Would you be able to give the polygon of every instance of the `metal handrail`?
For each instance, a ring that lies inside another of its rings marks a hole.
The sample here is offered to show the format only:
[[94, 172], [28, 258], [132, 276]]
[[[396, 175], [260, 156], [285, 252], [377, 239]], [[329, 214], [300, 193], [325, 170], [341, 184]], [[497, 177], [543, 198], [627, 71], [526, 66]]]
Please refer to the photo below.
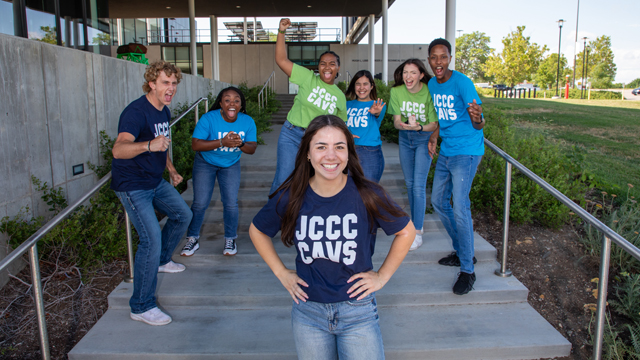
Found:
[[[47, 329], [46, 327], [45, 312], [38, 255], [37, 243], [48, 233], [105, 185], [112, 177], [112, 173], [110, 172], [102, 178], [87, 192], [81, 196], [72, 204], [66, 207], [9, 254], [4, 259], [0, 260], [0, 272], [4, 270], [12, 263], [23, 255], [28, 251], [29, 257], [36, 314], [38, 325], [42, 358], [46, 360], [50, 359], [50, 353]], [[127, 243], [129, 266], [129, 276], [125, 278], [125, 282], [133, 282], [133, 258], [131, 226], [128, 214], [125, 210], [125, 219], [127, 235]], [[198, 118], [198, 111], [197, 106], [200, 102], [205, 101], [205, 108], [208, 108], [208, 98], [202, 97], [193, 104], [176, 118], [170, 125], [170, 129], [174, 125], [188, 113], [195, 108], [196, 109], [195, 118], [197, 124]], [[172, 152], [172, 144], [168, 150]]]
[[352, 78], [352, 77], [349, 71], [346, 71], [347, 77], [347, 81], [346, 79], [347, 86], [349, 85]]
[[505, 200], [503, 228], [503, 243], [501, 268], [495, 271], [496, 275], [503, 277], [511, 276], [511, 272], [506, 269], [508, 242], [511, 178], [512, 166], [518, 170], [562, 203], [568, 207], [578, 216], [598, 230], [603, 233], [597, 303], [595, 340], [593, 354], [593, 360], [600, 360], [602, 356], [602, 351], [609, 270], [611, 245], [611, 240], [636, 259], [640, 261], [640, 249], [632, 244], [573, 201], [552, 186], [487, 139], [484, 140], [485, 145], [506, 160], [505, 187]]
[[268, 96], [269, 94], [264, 93], [265, 89], [269, 89], [270, 92], [275, 92], [275, 71], [272, 71], [272, 72], [267, 80], [266, 80], [264, 85], [260, 91], [258, 95], [258, 102], [260, 110], [261, 112], [265, 106], [266, 108], [266, 106], [268, 102]]

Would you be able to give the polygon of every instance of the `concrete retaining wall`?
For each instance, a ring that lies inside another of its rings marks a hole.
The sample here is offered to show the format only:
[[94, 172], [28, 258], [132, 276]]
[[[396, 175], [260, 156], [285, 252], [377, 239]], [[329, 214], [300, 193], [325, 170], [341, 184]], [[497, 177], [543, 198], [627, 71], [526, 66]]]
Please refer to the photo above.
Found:
[[[112, 137], [116, 136], [120, 113], [130, 102], [143, 95], [142, 87], [145, 66], [140, 64], [8, 35], [0, 34], [0, 123], [0, 182], [2, 186], [0, 193], [0, 217], [16, 215], [21, 209], [29, 209], [29, 215], [48, 215], [48, 206], [40, 200], [41, 193], [36, 192], [31, 181], [32, 176], [57, 187], [63, 188], [69, 202], [76, 199], [90, 188], [98, 180], [86, 163], [100, 164], [99, 141], [99, 132], [104, 129]], [[208, 79], [185, 75], [173, 100], [172, 107], [192, 102], [227, 85], [219, 82], [213, 83]], [[84, 174], [73, 176], [72, 165], [84, 164]], [[6, 252], [6, 241], [0, 238], [0, 259]], [[0, 275], [0, 285], [4, 284]]]

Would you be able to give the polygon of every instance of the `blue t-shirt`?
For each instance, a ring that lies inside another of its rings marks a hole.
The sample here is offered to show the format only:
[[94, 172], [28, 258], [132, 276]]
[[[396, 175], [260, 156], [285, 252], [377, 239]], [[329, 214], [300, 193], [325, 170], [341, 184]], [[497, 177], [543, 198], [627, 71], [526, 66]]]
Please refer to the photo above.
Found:
[[474, 128], [467, 110], [469, 104], [475, 99], [478, 105], [482, 104], [472, 81], [465, 75], [454, 70], [449, 80], [442, 84], [438, 83], [435, 77], [431, 78], [427, 84], [432, 95], [440, 127], [441, 147], [441, 154], [445, 156], [468, 155], [484, 155], [484, 140], [483, 131]]
[[382, 120], [386, 112], [386, 103], [377, 118], [369, 112], [370, 107], [373, 105], [374, 101], [363, 102], [356, 100], [347, 101], [347, 114], [348, 118], [347, 125], [353, 135], [359, 136], [359, 138], [354, 138], [355, 144], [361, 146], [376, 146], [381, 145], [381, 141], [379, 128]]
[[[112, 159], [112, 174], [111, 189], [119, 192], [141, 190], [149, 190], [157, 187], [161, 180], [166, 164], [167, 153], [163, 152], [148, 152], [142, 153], [131, 159]], [[134, 142], [142, 142], [146, 143], [160, 135], [169, 136], [169, 126], [172, 112], [166, 106], [161, 110], [157, 110], [148, 100], [145, 94], [138, 99], [129, 104], [121, 114], [118, 127], [118, 133], [124, 132], [129, 133], [135, 137]]]
[[[375, 218], [374, 233], [370, 233], [368, 213], [353, 180], [349, 177], [346, 185], [338, 194], [327, 198], [318, 195], [308, 186], [296, 223], [294, 244], [297, 250], [296, 265], [297, 273], [310, 287], [302, 287], [311, 301], [323, 303], [332, 303], [350, 300], [347, 291], [353, 284], [346, 281], [354, 274], [373, 270], [372, 257], [374, 251], [377, 228], [381, 228], [389, 235], [399, 232], [409, 223], [407, 216], [396, 218], [380, 209], [381, 215], [391, 220], [387, 222]], [[271, 198], [253, 219], [254, 226], [269, 237], [274, 237], [281, 228], [281, 216], [284, 216], [289, 200], [289, 192], [280, 192]], [[384, 198], [383, 193], [377, 193]]]
[[[244, 142], [257, 142], [256, 128], [254, 120], [250, 116], [239, 112], [235, 122], [226, 122], [220, 113], [220, 109], [217, 110], [210, 111], [203, 115], [196, 126], [192, 137], [203, 140], [215, 140], [223, 138], [231, 131], [239, 135]], [[226, 168], [236, 163], [240, 159], [242, 152], [240, 148], [236, 147], [231, 148], [223, 146], [209, 151], [202, 151], [201, 153], [205, 160], [209, 163], [216, 166]]]

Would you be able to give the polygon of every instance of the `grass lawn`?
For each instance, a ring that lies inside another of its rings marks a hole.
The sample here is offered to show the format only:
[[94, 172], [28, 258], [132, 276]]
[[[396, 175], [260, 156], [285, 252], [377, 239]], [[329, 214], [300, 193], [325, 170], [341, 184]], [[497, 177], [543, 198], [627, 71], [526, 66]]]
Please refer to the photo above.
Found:
[[559, 144], [562, 149], [570, 153], [574, 145], [585, 157], [585, 168], [602, 183], [603, 190], [622, 196], [626, 195], [628, 184], [632, 184], [631, 194], [636, 197], [640, 197], [640, 101], [591, 100], [506, 99], [484, 98], [484, 103], [488, 106], [500, 109], [514, 118], [514, 125], [520, 136], [542, 135]]

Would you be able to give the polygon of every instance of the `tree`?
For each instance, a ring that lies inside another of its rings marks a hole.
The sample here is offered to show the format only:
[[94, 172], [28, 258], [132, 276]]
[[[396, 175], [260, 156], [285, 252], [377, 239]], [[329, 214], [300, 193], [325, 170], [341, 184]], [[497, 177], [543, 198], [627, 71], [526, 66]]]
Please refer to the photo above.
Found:
[[[556, 84], [556, 79], [558, 71], [558, 57], [557, 53], [551, 53], [541, 62], [534, 77], [534, 80], [537, 85], [544, 89], [555, 88]], [[563, 86], [565, 82], [565, 75], [572, 75], [572, 70], [567, 65], [567, 60], [564, 55], [560, 57], [560, 86]]]
[[51, 44], [57, 45], [57, 37], [56, 33], [57, 29], [56, 27], [44, 26], [40, 26], [40, 30], [44, 32], [44, 36], [41, 38], [36, 40], [43, 42]]
[[102, 32], [99, 32], [96, 37], [93, 37], [92, 42], [93, 45], [110, 45], [110, 35], [106, 33]]
[[[617, 67], [614, 61], [614, 55], [611, 46], [611, 37], [603, 35], [587, 43], [588, 54], [587, 59], [588, 59], [587, 76], [592, 81], [592, 87], [597, 83], [605, 88], [610, 87], [617, 71]], [[576, 79], [582, 78], [583, 70], [583, 65], [584, 51], [579, 53], [576, 59]]]
[[626, 85], [627, 88], [635, 88], [640, 87], [640, 78], [636, 78]]
[[486, 62], [491, 52], [491, 48], [489, 46], [490, 38], [483, 32], [476, 31], [469, 34], [464, 34], [456, 39], [456, 49], [455, 60], [456, 68], [473, 80], [477, 82], [482, 82], [485, 78], [485, 73], [483, 69], [483, 66]]
[[530, 38], [523, 35], [526, 26], [518, 26], [516, 31], [513, 31], [502, 40], [504, 47], [501, 53], [496, 54], [494, 50], [484, 66], [485, 75], [493, 76], [497, 82], [503, 82], [512, 86], [525, 80], [531, 80], [537, 70], [538, 66], [542, 59], [544, 54], [548, 49], [545, 45], [541, 47], [536, 43], [531, 43]]

